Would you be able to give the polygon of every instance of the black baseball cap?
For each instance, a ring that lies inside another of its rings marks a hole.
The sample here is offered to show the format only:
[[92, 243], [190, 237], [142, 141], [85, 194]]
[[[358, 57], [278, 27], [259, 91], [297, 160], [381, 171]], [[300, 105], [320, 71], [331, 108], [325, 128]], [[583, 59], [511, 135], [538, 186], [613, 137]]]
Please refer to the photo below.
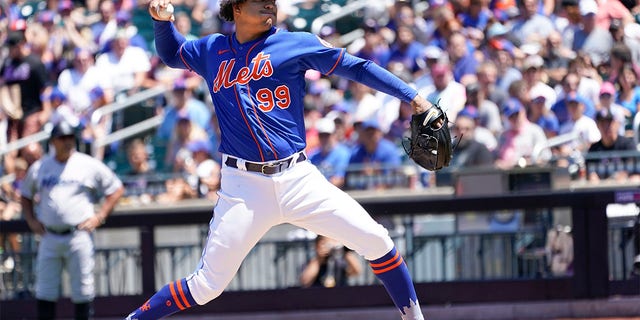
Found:
[[8, 47], [11, 47], [19, 44], [25, 41], [25, 36], [23, 31], [10, 31], [7, 36], [5, 42]]
[[51, 131], [51, 138], [55, 138], [65, 136], [75, 136], [76, 134], [76, 127], [72, 126], [72, 125], [65, 121], [61, 121], [55, 125], [54, 126]]

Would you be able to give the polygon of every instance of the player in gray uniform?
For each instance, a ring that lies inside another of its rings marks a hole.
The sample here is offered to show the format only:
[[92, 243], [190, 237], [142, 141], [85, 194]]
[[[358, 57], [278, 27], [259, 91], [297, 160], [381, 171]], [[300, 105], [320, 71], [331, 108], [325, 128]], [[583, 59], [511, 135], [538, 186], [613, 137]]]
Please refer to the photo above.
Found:
[[[76, 129], [64, 121], [52, 128], [50, 141], [55, 150], [55, 155], [47, 155], [33, 164], [29, 169], [22, 188], [22, 205], [25, 218], [31, 230], [41, 237], [37, 254], [36, 291], [38, 319], [55, 319], [56, 302], [60, 295], [61, 277], [63, 266], [67, 268], [71, 283], [71, 299], [75, 305], [75, 319], [89, 319], [91, 312], [91, 303], [94, 297], [94, 254], [93, 231], [103, 224], [124, 192], [122, 182], [105, 164], [85, 154], [75, 151], [76, 143]], [[96, 208], [96, 203], [104, 196], [104, 201]]]

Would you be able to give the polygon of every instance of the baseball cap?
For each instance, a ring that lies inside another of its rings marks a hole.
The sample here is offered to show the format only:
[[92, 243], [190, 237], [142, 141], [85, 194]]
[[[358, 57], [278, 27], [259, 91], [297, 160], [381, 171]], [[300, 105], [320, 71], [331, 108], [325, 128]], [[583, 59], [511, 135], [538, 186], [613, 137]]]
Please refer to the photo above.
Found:
[[478, 117], [478, 112], [476, 107], [474, 106], [467, 106], [461, 110], [457, 115], [457, 117], [466, 117], [472, 119], [477, 119]]
[[124, 24], [130, 21], [131, 19], [131, 15], [128, 11], [124, 10], [119, 10], [116, 14], [116, 22], [120, 25]]
[[315, 126], [318, 133], [328, 133], [330, 134], [335, 132], [335, 123], [332, 119], [326, 118], [322, 118], [317, 121]]
[[488, 43], [490, 47], [494, 49], [494, 50], [505, 51], [509, 53], [513, 58], [514, 55], [515, 47], [511, 41], [504, 39], [490, 39]]
[[616, 92], [614, 85], [610, 82], [607, 81], [602, 83], [599, 93], [599, 95], [608, 94], [613, 96]]
[[579, 6], [580, 14], [583, 16], [591, 15], [591, 14], [595, 15], [598, 11], [598, 7], [597, 3], [593, 0], [584, 0], [580, 1]]
[[10, 31], [7, 36], [5, 43], [8, 47], [14, 46], [25, 41], [25, 36], [23, 31]]
[[186, 88], [187, 88], [185, 79], [181, 78], [179, 78], [174, 81], [173, 88], [174, 91], [186, 90]]
[[190, 152], [194, 152], [203, 151], [209, 153], [210, 153], [211, 149], [211, 144], [209, 141], [205, 140], [195, 140], [188, 143], [187, 148]]
[[542, 102], [546, 101], [546, 97], [544, 94], [542, 87], [538, 86], [534, 86], [529, 92], [529, 96], [532, 102]]
[[541, 44], [536, 42], [527, 42], [529, 43], [525, 43], [520, 46], [520, 50], [526, 55], [528, 56], [539, 55], [540, 52], [542, 48]]
[[67, 97], [66, 96], [57, 86], [53, 88], [49, 96], [49, 99], [52, 101], [57, 100], [61, 101], [65, 101]]
[[369, 119], [365, 121], [361, 125], [363, 129], [373, 128], [379, 130], [381, 129], [379, 122], [375, 119]]
[[503, 24], [499, 22], [495, 22], [497, 23], [494, 23], [488, 28], [487, 33], [487, 38], [492, 38], [505, 35], [509, 32], [508, 28], [503, 25]]
[[525, 59], [523, 63], [523, 70], [527, 70], [531, 68], [536, 68], [536, 69], [540, 68], [544, 65], [544, 61], [542, 57], [538, 55], [532, 55], [525, 58]]
[[514, 98], [510, 98], [503, 104], [502, 109], [503, 114], [507, 117], [507, 118], [519, 112], [524, 108], [521, 102], [518, 100]]
[[89, 97], [92, 102], [96, 101], [96, 100], [101, 98], [104, 97], [104, 91], [101, 87], [97, 86], [98, 87], [94, 87], [89, 93]]
[[51, 131], [51, 135], [50, 133], [51, 138], [54, 138], [64, 136], [75, 136], [76, 132], [76, 127], [72, 126], [72, 125], [65, 121], [60, 121], [59, 123], [55, 124]]
[[428, 45], [423, 51], [423, 56], [425, 59], [429, 59], [438, 60], [443, 57], [444, 52], [442, 49], [434, 45]]

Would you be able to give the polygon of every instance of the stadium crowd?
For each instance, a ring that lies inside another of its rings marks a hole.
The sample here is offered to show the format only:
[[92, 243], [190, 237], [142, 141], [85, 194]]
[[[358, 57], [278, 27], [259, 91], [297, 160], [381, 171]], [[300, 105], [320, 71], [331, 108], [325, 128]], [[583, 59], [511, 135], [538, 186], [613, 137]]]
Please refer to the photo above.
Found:
[[[457, 141], [451, 170], [481, 166], [505, 169], [535, 165], [565, 166], [575, 177], [593, 181], [638, 179], [640, 171], [633, 156], [602, 157], [602, 151], [636, 151], [633, 123], [640, 101], [639, 63], [640, 57], [640, 6], [634, 1], [604, 0], [460, 0], [398, 1], [386, 0], [373, 3], [351, 15], [325, 25], [317, 32], [324, 40], [357, 56], [374, 61], [416, 87], [420, 94], [445, 108]], [[217, 151], [219, 129], [206, 86], [196, 74], [166, 68], [155, 54], [153, 31], [145, 0], [52, 0], [40, 1], [10, 0], [0, 7], [1, 74], [0, 91], [0, 144], [4, 145], [45, 129], [47, 124], [65, 120], [79, 127], [78, 144], [83, 151], [111, 164], [127, 186], [125, 201], [168, 202], [197, 197], [216, 198], [221, 155]], [[304, 112], [307, 125], [307, 152], [311, 161], [320, 167], [329, 180], [344, 189], [425, 188], [437, 185], [437, 176], [408, 162], [403, 146], [411, 115], [411, 106], [362, 85], [309, 70], [306, 74], [308, 86]], [[218, 18], [216, 0], [175, 0], [175, 25], [189, 40], [215, 32], [232, 33], [234, 28]], [[294, 31], [311, 31], [313, 19], [352, 1], [278, 0], [280, 27]], [[3, 174], [15, 174], [15, 180], [2, 188], [7, 209], [15, 210], [15, 191], [23, 170], [48, 149], [46, 143], [33, 143], [17, 151], [5, 153], [2, 159]], [[97, 142], [114, 131], [153, 115], [163, 115], [163, 121], [153, 133], [102, 146]], [[96, 110], [158, 85], [167, 87], [166, 95], [143, 103], [134, 111], [95, 116]], [[555, 137], [568, 137], [564, 143], [553, 143]], [[4, 212], [3, 219], [18, 215]]]

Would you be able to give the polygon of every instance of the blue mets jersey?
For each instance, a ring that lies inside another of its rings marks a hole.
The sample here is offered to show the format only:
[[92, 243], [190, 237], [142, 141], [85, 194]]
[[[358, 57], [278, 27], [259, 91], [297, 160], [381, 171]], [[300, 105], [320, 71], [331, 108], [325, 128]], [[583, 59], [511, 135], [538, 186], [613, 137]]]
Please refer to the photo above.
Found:
[[274, 28], [258, 39], [240, 44], [233, 35], [212, 34], [196, 40], [186, 41], [169, 22], [154, 21], [156, 47], [160, 58], [170, 67], [190, 69], [204, 78], [208, 86], [219, 122], [221, 133], [220, 152], [252, 161], [264, 162], [285, 158], [306, 148], [303, 109], [303, 101], [305, 93], [305, 72], [310, 69], [318, 70], [325, 75], [336, 74], [364, 84], [372, 88], [394, 96], [404, 101], [410, 101], [418, 94], [415, 90], [387, 71], [370, 61], [348, 54], [344, 48], [336, 48], [312, 34], [304, 32], [291, 32]]

